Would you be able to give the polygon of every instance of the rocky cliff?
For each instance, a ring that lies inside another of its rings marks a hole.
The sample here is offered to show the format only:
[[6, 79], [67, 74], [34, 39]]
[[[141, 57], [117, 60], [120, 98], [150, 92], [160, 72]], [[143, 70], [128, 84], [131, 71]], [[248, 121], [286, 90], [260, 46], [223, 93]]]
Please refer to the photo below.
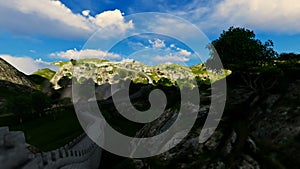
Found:
[[[187, 137], [174, 148], [167, 152], [151, 158], [131, 160], [136, 169], [153, 168], [194, 169], [192, 168], [211, 169], [239, 168], [244, 169], [270, 169], [268, 168], [280, 169], [287, 168], [291, 169], [300, 167], [299, 159], [300, 155], [299, 151], [300, 145], [299, 139], [300, 135], [300, 78], [288, 79], [281, 79], [281, 81], [274, 81], [274, 86], [263, 93], [261, 88], [259, 91], [254, 90], [260, 87], [259, 81], [264, 82], [271, 79], [263, 78], [261, 80], [253, 79], [257, 86], [246, 83], [242, 85], [237, 85], [237, 77], [229, 77], [227, 80], [229, 85], [227, 103], [221, 122], [212, 137], [201, 145], [199, 142], [200, 131], [209, 109], [209, 105], [202, 104], [196, 124]], [[146, 137], [159, 134], [175, 121], [176, 115], [169, 110], [155, 122], [145, 126], [137, 133], [136, 137]], [[202, 100], [209, 95], [209, 90], [206, 90], [202, 96]]]
[[5, 81], [7, 81], [16, 84], [26, 86], [32, 88], [33, 86], [32, 82], [28, 79], [26, 75], [19, 71], [11, 65], [1, 58], [0, 59], [0, 80]]

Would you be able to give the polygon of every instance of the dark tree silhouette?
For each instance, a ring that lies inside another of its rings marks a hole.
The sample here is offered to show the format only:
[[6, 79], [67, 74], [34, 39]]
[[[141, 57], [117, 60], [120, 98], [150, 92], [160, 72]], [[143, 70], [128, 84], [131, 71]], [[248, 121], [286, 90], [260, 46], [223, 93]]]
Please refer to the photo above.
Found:
[[34, 113], [39, 114], [39, 115], [44, 113], [44, 110], [51, 107], [51, 102], [50, 97], [45, 94], [41, 92], [36, 92], [31, 94], [31, 102], [32, 108], [34, 112]]
[[278, 58], [280, 60], [287, 60], [296, 61], [300, 60], [300, 54], [290, 53], [281, 53]]
[[24, 94], [19, 94], [19, 95], [11, 97], [10, 97], [7, 99], [5, 107], [6, 107], [6, 111], [12, 113], [18, 118], [20, 123], [23, 123], [24, 118], [29, 114], [32, 112], [31, 97], [30, 95]]
[[215, 61], [218, 55], [223, 64], [224, 68], [234, 70], [248, 70], [253, 67], [262, 66], [269, 61], [277, 57], [277, 53], [273, 49], [273, 43], [270, 39], [264, 43], [257, 39], [255, 39], [255, 35], [253, 31], [243, 28], [238, 28], [230, 27], [227, 31], [223, 31], [220, 37], [212, 42], [213, 43], [207, 46], [210, 51], [211, 57], [206, 63], [209, 68], [214, 69], [218, 69], [219, 67], [218, 65], [214, 65]]

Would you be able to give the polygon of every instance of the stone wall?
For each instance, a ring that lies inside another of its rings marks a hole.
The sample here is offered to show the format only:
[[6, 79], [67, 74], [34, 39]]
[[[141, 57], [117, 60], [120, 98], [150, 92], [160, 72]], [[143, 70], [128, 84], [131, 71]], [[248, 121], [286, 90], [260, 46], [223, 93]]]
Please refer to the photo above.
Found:
[[[17, 168], [24, 169], [57, 169], [61, 168], [66, 169], [73, 169], [77, 168], [84, 169], [98, 169], [100, 163], [101, 155], [101, 148], [99, 147], [91, 140], [84, 134], [81, 135], [63, 147], [57, 149], [52, 151], [34, 154], [29, 151], [26, 146], [25, 137], [23, 132], [19, 131], [9, 131], [9, 127], [0, 127], [0, 169], [13, 169]], [[80, 149], [74, 147], [79, 144], [82, 144]]]

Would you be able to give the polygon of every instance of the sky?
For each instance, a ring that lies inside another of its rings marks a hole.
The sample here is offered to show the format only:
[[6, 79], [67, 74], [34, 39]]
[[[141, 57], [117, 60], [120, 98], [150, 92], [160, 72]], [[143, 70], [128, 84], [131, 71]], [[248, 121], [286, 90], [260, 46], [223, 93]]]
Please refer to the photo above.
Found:
[[264, 42], [269, 39], [274, 42], [274, 48], [278, 53], [289, 52], [300, 53], [300, 2], [296, 0], [182, 0], [129, 0], [123, 1], [109, 0], [10, 0], [0, 0], [0, 57], [7, 61], [26, 74], [30, 74], [41, 68], [57, 69], [50, 62], [92, 57], [117, 61], [128, 59], [134, 59], [150, 65], [165, 63], [177, 63], [187, 65], [197, 64], [209, 57], [209, 52], [205, 47], [208, 43], [218, 38], [223, 30], [227, 30], [230, 26], [243, 27], [253, 30], [257, 36], [256, 37]]

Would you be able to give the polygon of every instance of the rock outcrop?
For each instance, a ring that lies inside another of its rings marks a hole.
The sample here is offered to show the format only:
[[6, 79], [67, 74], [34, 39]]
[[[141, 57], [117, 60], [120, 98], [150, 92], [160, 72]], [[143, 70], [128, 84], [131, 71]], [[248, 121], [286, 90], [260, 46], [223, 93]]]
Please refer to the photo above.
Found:
[[[208, 112], [206, 108], [209, 105], [202, 105], [202, 111], [199, 111], [199, 116], [198, 121], [187, 137], [175, 147], [167, 152], [154, 157], [144, 159], [132, 160], [137, 169], [152, 168], [193, 169], [191, 168], [212, 169], [239, 168], [243, 169], [280, 168], [298, 168], [300, 155], [299, 151], [300, 145], [299, 141], [300, 137], [300, 80], [293, 80], [289, 83], [286, 89], [270, 91], [262, 95], [258, 95], [252, 91], [239, 87], [229, 89], [228, 94], [227, 105], [220, 124], [214, 134], [205, 143], [200, 144], [198, 139], [201, 129], [201, 121], [205, 120], [204, 114]], [[139, 137], [144, 137], [156, 135], [167, 129], [169, 125], [174, 122], [173, 114], [167, 111], [157, 122], [150, 125], [146, 125], [137, 135]]]
[[1, 58], [0, 59], [0, 80], [3, 81], [7, 81], [16, 84], [26, 86], [32, 88], [33, 88], [34, 85], [33, 84], [26, 76], [26, 75], [19, 71], [14, 67]]

